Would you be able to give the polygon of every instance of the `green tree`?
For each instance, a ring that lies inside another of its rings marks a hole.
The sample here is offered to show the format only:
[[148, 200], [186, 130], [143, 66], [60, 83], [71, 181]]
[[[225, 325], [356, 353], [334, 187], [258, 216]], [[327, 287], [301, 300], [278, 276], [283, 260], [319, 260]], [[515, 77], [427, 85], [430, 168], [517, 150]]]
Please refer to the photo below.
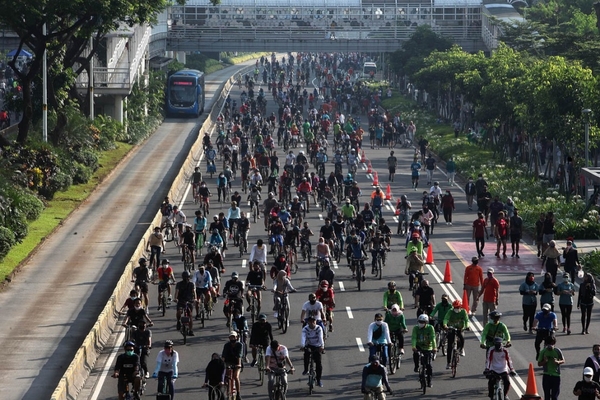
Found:
[[[68, 70], [77, 62], [86, 66], [96, 50], [97, 45], [87, 57], [83, 57], [84, 50], [88, 44], [90, 37], [94, 36], [96, 44], [108, 33], [117, 29], [121, 24], [132, 26], [155, 21], [156, 15], [169, 4], [169, 0], [124, 0], [120, 1], [100, 0], [91, 1], [83, 0], [2, 0], [2, 9], [11, 11], [0, 13], [0, 23], [16, 33], [20, 39], [18, 50], [27, 47], [34, 55], [26, 70], [22, 71], [16, 67], [16, 56], [9, 63], [23, 87], [23, 118], [19, 125], [19, 133], [17, 139], [20, 143], [26, 142], [33, 114], [31, 86], [34, 80], [41, 72], [44, 51], [48, 50], [48, 66], [61, 65], [63, 70]], [[62, 105], [55, 95], [55, 91], [52, 84], [49, 88], [49, 96], [53, 97], [49, 103], [57, 107]], [[72, 86], [74, 76], [67, 74], [62, 78]], [[57, 125], [66, 125], [64, 112]], [[52, 140], [56, 141], [58, 132], [54, 133]], [[42, 33], [45, 24], [46, 34]]]

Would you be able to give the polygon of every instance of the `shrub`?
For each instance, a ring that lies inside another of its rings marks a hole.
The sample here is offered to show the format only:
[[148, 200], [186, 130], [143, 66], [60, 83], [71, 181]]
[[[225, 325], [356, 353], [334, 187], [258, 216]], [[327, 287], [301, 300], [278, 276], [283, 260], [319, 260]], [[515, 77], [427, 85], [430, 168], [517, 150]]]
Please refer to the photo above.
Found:
[[73, 156], [74, 160], [80, 163], [94, 171], [98, 168], [98, 156], [95, 150], [89, 149], [82, 149], [79, 151], [73, 152]]
[[71, 175], [73, 184], [84, 184], [88, 182], [92, 176], [93, 172], [92, 169], [83, 164], [78, 162], [74, 162]]
[[51, 200], [54, 196], [57, 191], [64, 191], [68, 189], [68, 187], [72, 185], [73, 181], [71, 176], [66, 173], [60, 171], [48, 179], [48, 184], [44, 187], [39, 190], [40, 195], [41, 195], [47, 199]]
[[600, 276], [600, 250], [596, 249], [592, 251], [579, 256], [580, 262], [584, 270], [591, 273], [596, 277]]
[[99, 149], [104, 150], [108, 150], [114, 148], [114, 143], [117, 141], [124, 141], [126, 137], [123, 126], [120, 122], [108, 116], [98, 115], [94, 119], [92, 128], [98, 137], [98, 141], [97, 141]]
[[20, 242], [27, 236], [28, 232], [28, 227], [26, 219], [24, 214], [20, 210], [15, 207], [11, 207], [5, 221], [7, 227], [13, 232], [16, 242]]
[[13, 198], [14, 202], [14, 206], [24, 215], [26, 219], [31, 221], [38, 219], [45, 207], [42, 201], [36, 196], [28, 191], [21, 191]]
[[3, 261], [4, 257], [8, 254], [9, 250], [16, 244], [15, 236], [8, 227], [0, 226], [0, 261]]

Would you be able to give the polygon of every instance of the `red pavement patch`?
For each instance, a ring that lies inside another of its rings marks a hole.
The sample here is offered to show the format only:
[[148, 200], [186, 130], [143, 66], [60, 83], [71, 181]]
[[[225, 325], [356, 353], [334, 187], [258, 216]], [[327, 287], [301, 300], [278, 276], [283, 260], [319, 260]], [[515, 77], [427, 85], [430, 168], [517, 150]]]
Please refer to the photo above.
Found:
[[[485, 257], [480, 258], [479, 264], [485, 271], [487, 267], [493, 267], [496, 272], [525, 272], [532, 271], [538, 273], [541, 271], [541, 263], [534, 252], [527, 246], [523, 244], [520, 245], [520, 258], [511, 258], [510, 255], [512, 252], [507, 244], [507, 259], [499, 258], [495, 258], [496, 243], [491, 241], [487, 241], [484, 250]], [[457, 256], [465, 266], [470, 264], [472, 257], [476, 255], [475, 243], [474, 242], [445, 242], [448, 246]]]

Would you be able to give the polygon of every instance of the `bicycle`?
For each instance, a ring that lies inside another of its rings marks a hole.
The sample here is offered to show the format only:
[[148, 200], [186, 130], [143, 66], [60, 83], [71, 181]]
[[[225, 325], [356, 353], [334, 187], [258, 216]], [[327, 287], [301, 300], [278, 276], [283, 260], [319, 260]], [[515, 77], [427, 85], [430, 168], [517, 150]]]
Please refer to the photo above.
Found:
[[173, 285], [171, 284], [173, 283], [169, 282], [163, 285], [162, 286], [160, 282], [155, 284], [159, 285], [159, 295], [160, 297], [159, 310], [162, 311], [162, 316], [165, 316], [166, 310], [169, 306], [170, 300], [169, 302], [168, 294], [167, 285]]
[[253, 218], [253, 222], [256, 223], [258, 216], [258, 206], [257, 202], [252, 202], [252, 207], [251, 211]]
[[436, 342], [438, 345], [438, 350], [441, 350], [442, 355], [446, 357], [447, 335], [447, 331], [443, 329], [439, 328], [436, 331]]
[[385, 262], [386, 258], [385, 256], [385, 252], [389, 251], [388, 249], [384, 249], [383, 253], [379, 250], [377, 251], [374, 262], [373, 269], [374, 275], [380, 280], [382, 279], [383, 271], [383, 266], [385, 266]]
[[183, 344], [185, 345], [187, 342], [187, 337], [192, 330], [189, 325], [192, 323], [192, 303], [187, 301], [183, 311], [183, 315], [181, 315], [180, 320], [181, 325], [180, 332], [183, 337]]
[[286, 333], [289, 325], [289, 313], [288, 294], [287, 292], [283, 293], [278, 292], [279, 298], [278, 308], [277, 310], [278, 314], [277, 319], [278, 323], [278, 327], [284, 335]]
[[361, 289], [361, 284], [362, 282], [365, 278], [364, 274], [365, 274], [364, 258], [354, 258], [353, 256], [352, 261], [352, 268], [357, 284], [358, 291], [362, 290]]
[[220, 385], [213, 386], [207, 383], [206, 383], [202, 385], [207, 389], [208, 393], [208, 399], [211, 400], [225, 400], [224, 386]]
[[247, 251], [247, 241], [245, 232], [243, 233], [238, 229], [236, 229], [236, 240], [238, 245], [240, 257], [244, 257], [243, 256]]
[[249, 285], [248, 287], [251, 292], [250, 299], [250, 303], [248, 306], [250, 309], [251, 320], [253, 324], [257, 320], [260, 313], [260, 305], [257, 292], [264, 289], [264, 287], [260, 285]]
[[398, 346], [398, 338], [396, 334], [392, 334], [391, 337], [392, 341], [389, 347], [389, 359], [388, 363], [390, 372], [390, 374], [394, 374], [399, 368], [401, 364], [402, 360], [402, 354]]
[[227, 365], [226, 379], [227, 397], [226, 395], [227, 400], [236, 400], [237, 398], [237, 390], [236, 388], [234, 379], [233, 374], [235, 366], [229, 365], [228, 367]]
[[[127, 380], [127, 377], [122, 378], [125, 380], [125, 385], [124, 400], [133, 400], [137, 398], [139, 398], [138, 397], [133, 384]], [[113, 373], [112, 377], [119, 380], [119, 376], [117, 374], [116, 377]]]
[[308, 239], [301, 239], [301, 251], [303, 259], [303, 261], [308, 261], [309, 264], [311, 261], [312, 253], [311, 248], [310, 248]]
[[206, 216], [209, 212], [209, 204], [208, 199], [206, 196], [202, 196], [199, 194], [195, 195], [198, 199], [198, 209], [203, 212], [201, 213]]
[[266, 366], [265, 365], [265, 357], [264, 350], [262, 346], [258, 345], [257, 348], [257, 353], [256, 366], [258, 370], [259, 376], [259, 386], [262, 386], [264, 384], [265, 370]]
[[194, 268], [192, 255], [192, 251], [187, 244], [182, 244], [181, 246], [183, 255], [184, 271], [186, 271], [192, 273], [192, 272]]
[[[198, 300], [199, 304], [199, 312], [197, 318], [195, 319], [200, 320], [201, 327], [204, 328], [205, 326], [205, 320], [209, 319], [210, 315], [212, 315], [214, 305], [211, 294], [202, 293]], [[209, 297], [208, 298], [208, 302], [207, 304], [205, 296]]]
[[411, 275], [413, 280], [412, 291], [412, 297], [415, 298], [416, 296], [416, 292], [420, 286], [424, 275], [428, 275], [428, 273], [424, 272], [417, 271], [413, 271], [410, 273], [410, 277]]
[[428, 355], [427, 353], [422, 353], [424, 352], [419, 351], [419, 358], [420, 362], [419, 369], [419, 380], [421, 387], [422, 393], [424, 394], [426, 393], [427, 385], [427, 379], [426, 364], [425, 357], [429, 356]]
[[448, 327], [447, 330], [454, 333], [454, 337], [453, 346], [451, 350], [450, 349], [451, 355], [451, 361], [450, 365], [451, 369], [451, 374], [452, 378], [455, 378], [457, 370], [457, 367], [460, 361], [460, 354], [458, 350], [458, 339], [457, 334], [458, 330], [457, 329], [452, 327]]
[[488, 371], [484, 373], [487, 378], [490, 379], [494, 379], [494, 384], [493, 395], [492, 400], [503, 400], [505, 399], [504, 392], [504, 384], [501, 375], [493, 371]]
[[174, 240], [173, 233], [174, 228], [171, 220], [167, 220], [167, 221], [164, 226], [164, 238], [166, 242], [169, 242]]
[[269, 370], [274, 374], [274, 380], [271, 392], [270, 393], [270, 399], [275, 400], [286, 400], [286, 394], [287, 388], [284, 384], [283, 378], [287, 373], [292, 372], [293, 374], [293, 370], [289, 370], [285, 368], [278, 368], [274, 370], [273, 369]]
[[287, 246], [287, 252], [286, 250], [288, 264], [290, 265], [290, 269], [291, 273], [295, 274], [298, 270], [297, 255], [294, 247], [290, 246]]
[[310, 348], [305, 348], [304, 351], [308, 351], [309, 353], [309, 367], [307, 375], [308, 379], [309, 395], [313, 394], [316, 381], [316, 374], [312, 351]]

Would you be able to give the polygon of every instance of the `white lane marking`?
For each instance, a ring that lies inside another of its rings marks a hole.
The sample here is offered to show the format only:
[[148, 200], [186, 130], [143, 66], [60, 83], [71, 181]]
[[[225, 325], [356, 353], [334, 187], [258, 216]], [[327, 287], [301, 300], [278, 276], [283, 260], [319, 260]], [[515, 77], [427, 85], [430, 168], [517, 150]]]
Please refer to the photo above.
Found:
[[[443, 274], [435, 264], [425, 264], [431, 273], [438, 282], [443, 290], [452, 298], [458, 299], [462, 300], [462, 296], [459, 295], [453, 286], [441, 284], [443, 281]], [[509, 378], [516, 384], [511, 385], [513, 389], [517, 394], [519, 399], [524, 393], [518, 388], [520, 388], [524, 391], [526, 390], [526, 386], [522, 379], [518, 376]], [[478, 342], [482, 341], [481, 340], [481, 332], [483, 329], [482, 325], [479, 322], [476, 317], [473, 317], [471, 330], [477, 338]]]
[[338, 282], [340, 290], [340, 291], [344, 292], [345, 290], [345, 288], [343, 282], [339, 281], [341, 282]]
[[332, 259], [332, 264], [333, 262], [334, 269], [338, 269], [338, 265], [337, 261], [333, 260]]
[[[91, 400], [97, 400], [102, 389], [105, 381], [109, 373], [110, 368], [114, 365], [114, 361], [121, 347], [120, 345], [115, 345], [104, 367], [91, 397]], [[119, 334], [116, 340], [115, 344], [123, 343], [125, 335], [125, 330], [124, 327]]]
[[372, 175], [370, 174], [366, 174], [366, 177], [371, 180], [373, 179]]
[[242, 261], [242, 268], [246, 268], [247, 266], [247, 260], [245, 259], [243, 260]]
[[398, 223], [398, 219], [395, 215], [393, 218], [393, 220], [397, 223]]
[[394, 210], [387, 204], [385, 204], [386, 209], [390, 211]]
[[358, 338], [356, 338], [357, 345], [359, 349], [360, 352], [365, 352], [365, 348], [364, 348], [361, 338], [356, 337]]
[[364, 164], [362, 164], [361, 167], [362, 170], [366, 170], [366, 168]]
[[346, 306], [346, 309], [348, 316], [349, 319], [354, 319], [353, 314], [350, 307], [348, 306]]
[[[455, 186], [450, 186], [459, 190], [464, 194], [466, 194], [465, 193], [464, 189], [455, 183]], [[447, 175], [440, 167], [436, 167], [437, 171], [438, 169], [447, 179]]]

